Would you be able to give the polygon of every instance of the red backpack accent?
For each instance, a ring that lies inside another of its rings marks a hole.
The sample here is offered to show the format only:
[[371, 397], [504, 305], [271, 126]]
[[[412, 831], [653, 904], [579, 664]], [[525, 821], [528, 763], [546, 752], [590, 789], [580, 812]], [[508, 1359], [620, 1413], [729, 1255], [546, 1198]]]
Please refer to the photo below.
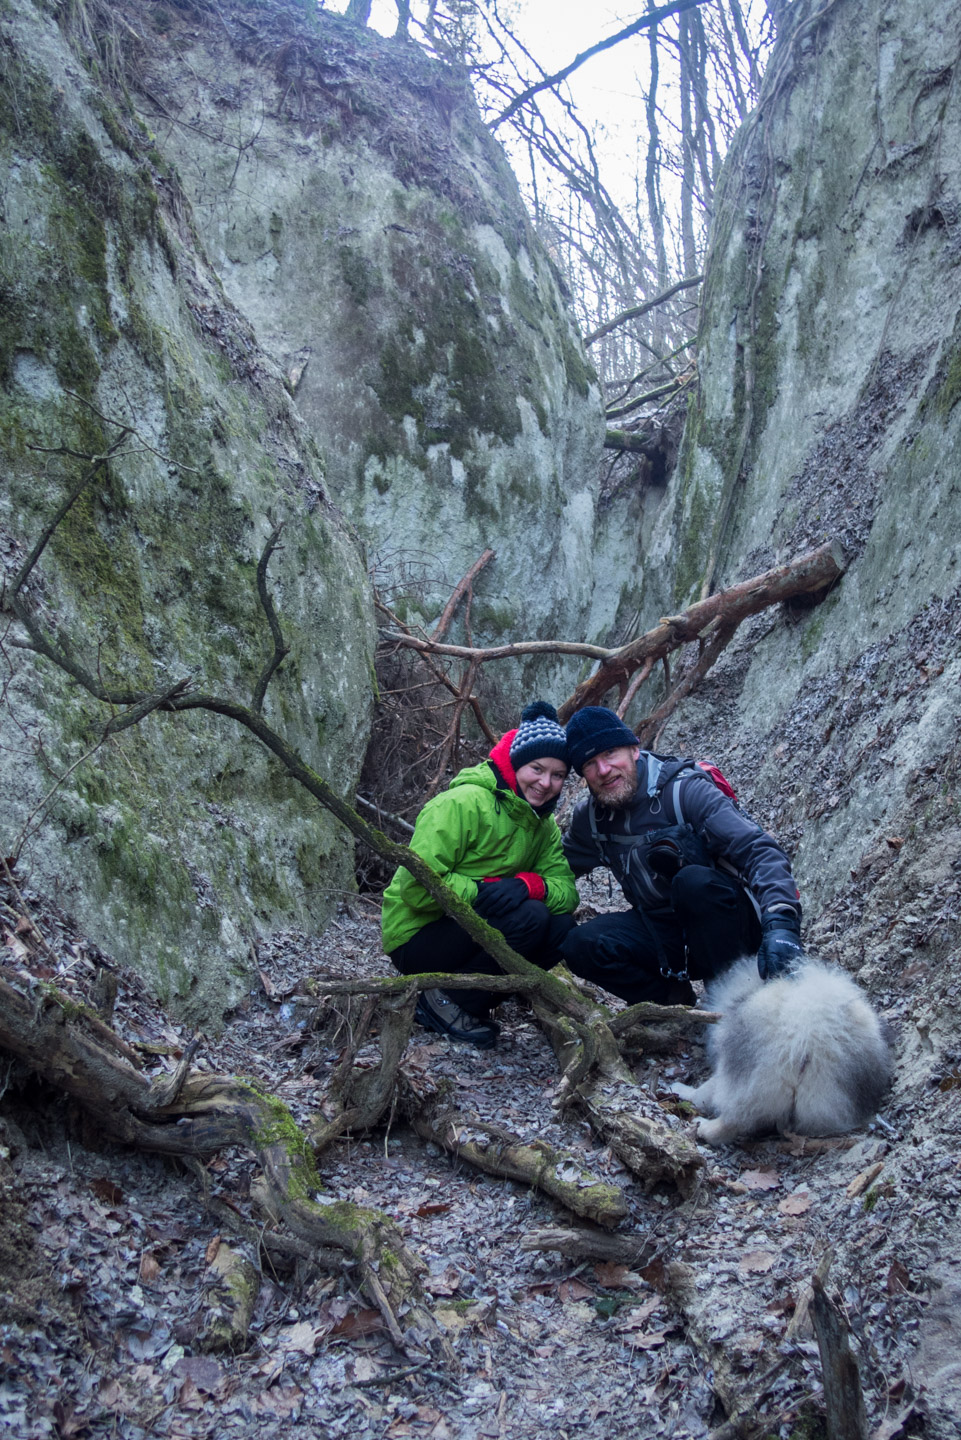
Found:
[[736, 804], [738, 799], [736, 793], [730, 782], [714, 763], [706, 760], [699, 760], [695, 762], [697, 768], [701, 770], [710, 778], [717, 788]]

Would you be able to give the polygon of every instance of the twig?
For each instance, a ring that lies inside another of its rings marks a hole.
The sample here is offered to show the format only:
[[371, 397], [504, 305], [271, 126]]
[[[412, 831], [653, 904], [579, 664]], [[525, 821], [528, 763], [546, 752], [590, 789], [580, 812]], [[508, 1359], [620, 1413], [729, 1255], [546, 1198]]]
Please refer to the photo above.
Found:
[[470, 590], [474, 580], [487, 565], [496, 558], [493, 550], [488, 547], [474, 563], [455, 588], [446, 604], [439, 620], [431, 634], [431, 640], [440, 641], [449, 627], [460, 601]]
[[694, 690], [732, 639], [737, 626], [732, 626], [717, 631], [703, 650], [697, 662], [683, 678], [669, 691], [664, 700], [647, 719], [635, 728], [639, 741], [643, 746], [656, 749], [666, 723], [680, 702]]
[[641, 317], [673, 297], [677, 293], [700, 284], [703, 279], [703, 274], [697, 274], [692, 277], [680, 281], [656, 296], [618, 314], [585, 337], [584, 343], [587, 347], [620, 326], [630, 321]]
[[390, 822], [406, 833], [412, 835], [415, 827], [402, 818], [389, 812], [384, 811], [380, 806], [357, 793], [354, 800], [358, 805], [369, 813], [377, 817], [379, 823], [385, 821]]
[[641, 18], [575, 56], [574, 60], [560, 70], [529, 86], [512, 100], [510, 104], [490, 122], [490, 129], [495, 131], [498, 126], [511, 117], [539, 92], [557, 86], [586, 61], [668, 17], [696, 7], [707, 2], [707, 0], [674, 0], [676, 2], [647, 12]]
[[257, 567], [257, 589], [265, 613], [274, 643], [274, 649], [255, 688], [251, 706], [256, 713], [261, 711], [268, 686], [272, 677], [290, 651], [290, 647], [284, 643], [283, 635], [267, 585], [266, 577], [270, 559], [276, 547], [283, 529], [282, 521], [273, 530], [266, 543]]
[[618, 717], [623, 719], [632, 702], [641, 686], [649, 677], [652, 672], [654, 665], [653, 657], [649, 657], [636, 674], [627, 688], [616, 710]]

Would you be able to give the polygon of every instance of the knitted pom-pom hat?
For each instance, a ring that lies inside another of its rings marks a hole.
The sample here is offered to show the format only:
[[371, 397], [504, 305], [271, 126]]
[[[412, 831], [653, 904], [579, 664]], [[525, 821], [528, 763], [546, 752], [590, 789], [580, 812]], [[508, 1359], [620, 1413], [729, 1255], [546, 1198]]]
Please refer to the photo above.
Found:
[[557, 759], [569, 766], [566, 737], [564, 729], [558, 722], [555, 708], [545, 701], [537, 700], [525, 707], [522, 713], [521, 723], [510, 745], [509, 758], [515, 772], [524, 765], [535, 760], [549, 757]]

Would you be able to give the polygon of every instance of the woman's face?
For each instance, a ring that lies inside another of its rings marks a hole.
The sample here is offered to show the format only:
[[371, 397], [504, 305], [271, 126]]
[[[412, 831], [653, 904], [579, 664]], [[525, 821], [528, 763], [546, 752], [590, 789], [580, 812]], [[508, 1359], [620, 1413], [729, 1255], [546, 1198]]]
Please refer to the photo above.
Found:
[[539, 808], [558, 796], [568, 773], [568, 767], [561, 761], [551, 756], [526, 763], [515, 772], [519, 791], [523, 797], [535, 808]]

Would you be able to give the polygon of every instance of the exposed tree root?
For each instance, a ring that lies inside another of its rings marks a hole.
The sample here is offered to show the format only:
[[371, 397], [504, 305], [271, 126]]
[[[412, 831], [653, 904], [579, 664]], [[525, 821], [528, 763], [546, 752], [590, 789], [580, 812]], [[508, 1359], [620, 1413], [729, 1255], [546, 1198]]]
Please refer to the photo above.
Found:
[[[551, 1010], [538, 998], [534, 999], [535, 1011], [547, 1030], [563, 1070], [557, 1103], [563, 1105], [575, 1100], [587, 1114], [595, 1134], [606, 1142], [648, 1191], [662, 1181], [673, 1183], [685, 1197], [693, 1191], [704, 1162], [694, 1143], [665, 1125], [640, 1114], [645, 1099], [625, 1062], [609, 1025], [598, 1017], [588, 1024], [573, 1022]], [[678, 1007], [664, 1007], [666, 1019], [673, 1019]]]
[[241, 1144], [255, 1153], [264, 1172], [258, 1196], [268, 1214], [310, 1245], [329, 1246], [348, 1254], [357, 1262], [358, 1284], [380, 1310], [394, 1343], [405, 1353], [432, 1353], [453, 1368], [456, 1363], [451, 1346], [421, 1297], [422, 1262], [406, 1246], [398, 1229], [386, 1215], [341, 1200], [319, 1205], [313, 1197], [323, 1190], [309, 1145], [283, 1104], [248, 1080], [193, 1072], [187, 1075], [175, 1101], [170, 1104], [168, 1082], [153, 1082], [96, 1034], [88, 1012], [49, 986], [31, 999], [19, 989], [0, 980], [0, 1045], [77, 1100], [106, 1136], [163, 1154], [199, 1156]]
[[213, 1282], [205, 1298], [207, 1314], [200, 1341], [200, 1348], [212, 1352], [226, 1351], [240, 1353], [247, 1348], [249, 1330], [260, 1287], [260, 1274], [248, 1256], [221, 1241], [210, 1259], [209, 1274]]
[[[523, 977], [437, 974], [344, 982], [324, 987], [327, 993], [376, 993], [381, 995], [434, 987], [525, 989], [531, 994], [535, 1012], [548, 1033], [561, 1065], [561, 1078], [554, 1104], [559, 1111], [576, 1101], [585, 1111], [596, 1135], [611, 1147], [648, 1190], [663, 1181], [675, 1184], [684, 1196], [691, 1192], [703, 1161], [696, 1147], [684, 1136], [639, 1113], [648, 1098], [642, 1095], [621, 1053], [621, 1044], [636, 1043], [651, 1029], [643, 1023], [662, 1020], [672, 1025], [711, 1022], [718, 1017], [679, 1006], [638, 1005], [613, 1018], [605, 1007], [587, 999], [563, 965], [546, 974], [521, 961], [530, 974]], [[516, 1175], [506, 1166], [498, 1170], [492, 1163], [494, 1153], [488, 1145], [488, 1158], [482, 1168], [537, 1184], [530, 1174]], [[568, 1204], [561, 1192], [551, 1190], [555, 1197]], [[476, 1129], [476, 1123], [466, 1119], [467, 1126]], [[574, 1213], [587, 1213], [573, 1205]], [[431, 1135], [439, 1144], [447, 1141]]]
[[621, 1264], [637, 1269], [649, 1263], [655, 1254], [658, 1246], [649, 1237], [611, 1234], [598, 1230], [582, 1228], [574, 1229], [554, 1227], [541, 1229], [521, 1238], [520, 1247], [521, 1251], [555, 1251], [572, 1261], [589, 1261]]
[[627, 1217], [628, 1209], [623, 1192], [615, 1185], [596, 1178], [576, 1157], [541, 1140], [526, 1142], [507, 1130], [479, 1122], [475, 1117], [452, 1109], [446, 1095], [427, 1074], [413, 1074], [409, 1068], [400, 1070], [402, 1110], [415, 1132], [489, 1174], [497, 1175], [540, 1189], [576, 1215], [604, 1226], [615, 1226]]

